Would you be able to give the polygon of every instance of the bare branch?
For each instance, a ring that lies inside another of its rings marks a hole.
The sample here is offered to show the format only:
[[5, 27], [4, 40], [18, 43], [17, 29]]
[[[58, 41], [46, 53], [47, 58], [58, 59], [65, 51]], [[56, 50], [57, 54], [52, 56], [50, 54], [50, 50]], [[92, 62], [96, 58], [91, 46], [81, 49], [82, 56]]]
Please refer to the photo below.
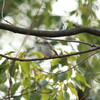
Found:
[[19, 61], [34, 61], [45, 60], [57, 58], [68, 57], [75, 55], [87, 53], [100, 49], [100, 46], [92, 48], [90, 48], [90, 49], [78, 52], [68, 54], [64, 55], [60, 55], [52, 57], [43, 58], [39, 58], [27, 59], [22, 59], [14, 57], [10, 57], [2, 54], [0, 54], [0, 56], [6, 58], [10, 60]]
[[58, 41], [67, 42], [68, 42], [81, 43], [92, 47], [96, 47], [100, 45], [98, 45], [94, 44], [82, 41], [72, 40], [66, 40], [60, 39], [56, 39], [45, 37], [39, 37], [46, 40]]
[[64, 71], [57, 73], [47, 72], [42, 70], [38, 68], [38, 70], [48, 74], [58, 75], [69, 71], [71, 70], [83, 62], [97, 53], [96, 51], [95, 53], [93, 53], [88, 56], [82, 60], [77, 63], [77, 64], [70, 68]]
[[[82, 33], [88, 33], [93, 35], [100, 36], [100, 30], [98, 29], [94, 29], [94, 28], [79, 26], [81, 27], [76, 27], [71, 29], [58, 31], [53, 31], [39, 30], [34, 30], [23, 28], [17, 27], [10, 25], [2, 23], [0, 23], [0, 29], [6, 30], [16, 33], [27, 35], [37, 36], [46, 37], [54, 37], [69, 36], [74, 35]], [[30, 34], [27, 34], [28, 33]]]

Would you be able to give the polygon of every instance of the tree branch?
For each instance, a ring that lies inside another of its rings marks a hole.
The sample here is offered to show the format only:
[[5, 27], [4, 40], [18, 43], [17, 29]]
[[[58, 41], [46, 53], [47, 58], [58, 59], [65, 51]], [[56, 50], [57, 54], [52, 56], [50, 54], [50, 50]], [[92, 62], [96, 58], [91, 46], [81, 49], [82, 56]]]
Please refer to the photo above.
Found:
[[86, 50], [78, 52], [68, 54], [64, 55], [60, 55], [52, 57], [44, 58], [38, 58], [28, 59], [24, 59], [13, 57], [5, 56], [7, 55], [0, 54], [0, 56], [6, 58], [10, 60], [19, 61], [34, 61], [45, 60], [57, 58], [68, 57], [75, 55], [82, 54], [94, 51], [100, 49], [100, 46], [99, 46], [97, 47], [96, 47]]
[[23, 28], [18, 27], [6, 24], [2, 23], [0, 23], [0, 29], [6, 30], [16, 33], [27, 35], [37, 36], [46, 37], [54, 37], [69, 36], [74, 35], [82, 33], [88, 33], [96, 36], [100, 36], [100, 30], [98, 29], [96, 29], [88, 27], [79, 26], [71, 29], [58, 31], [53, 31], [39, 30], [34, 30]]
[[67, 42], [71, 42], [84, 44], [92, 47], [96, 47], [100, 45], [92, 44], [87, 42], [74, 40], [69, 40], [57, 39], [45, 37], [39, 37], [46, 40], [58, 41]]
[[76, 67], [89, 58], [96, 54], [98, 52], [94, 52], [96, 53], [93, 53], [88, 56], [80, 61], [75, 65], [68, 69], [64, 71], [56, 73], [50, 72], [45, 71], [38, 68], [37, 67], [38, 70], [48, 74], [58, 75], [69, 71]]

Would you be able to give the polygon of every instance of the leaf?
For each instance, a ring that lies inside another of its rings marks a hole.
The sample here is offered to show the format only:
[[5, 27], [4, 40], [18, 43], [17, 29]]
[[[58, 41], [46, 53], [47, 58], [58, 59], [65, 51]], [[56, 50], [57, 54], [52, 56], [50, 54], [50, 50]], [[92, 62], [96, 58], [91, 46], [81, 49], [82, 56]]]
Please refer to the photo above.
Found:
[[67, 72], [67, 80], [71, 78], [72, 74], [72, 70], [68, 71]]
[[52, 18], [53, 20], [58, 22], [59, 20], [60, 22], [61, 17], [59, 16], [52, 16]]
[[68, 57], [68, 61], [74, 62], [75, 60], [76, 62], [76, 57], [74, 56], [70, 56], [72, 57]]
[[42, 99], [40, 100], [49, 100], [50, 96], [49, 91], [50, 93], [50, 89], [47, 89], [43, 88], [42, 91]]
[[49, 82], [45, 80], [41, 80], [40, 83], [41, 86], [46, 86], [48, 83]]
[[91, 87], [86, 81], [85, 77], [83, 76], [81, 75], [83, 74], [77, 73], [76, 74], [76, 80], [80, 82], [81, 88], [81, 90], [85, 91], [84, 90], [86, 85], [89, 89]]
[[85, 82], [85, 78], [81, 75], [83, 74], [77, 73], [76, 74], [76, 79], [82, 82]]
[[63, 94], [64, 100], [69, 100], [70, 98], [70, 97], [69, 93], [65, 90], [64, 89]]
[[21, 67], [24, 73], [29, 74], [30, 74], [30, 62], [19, 62], [19, 64]]
[[24, 60], [24, 52], [20, 52], [18, 55], [18, 58], [23, 58]]
[[74, 10], [70, 12], [70, 16], [71, 15], [75, 14], [77, 10]]
[[0, 60], [2, 60], [2, 57], [0, 55]]
[[22, 84], [24, 88], [26, 88], [30, 87], [31, 83], [30, 84], [31, 79], [30, 81], [30, 76], [28, 76], [24, 75], [24, 78], [22, 80]]
[[29, 100], [30, 94], [29, 95], [29, 90], [28, 89], [24, 89], [22, 92], [22, 94], [26, 94], [22, 96], [24, 97], [24, 100]]
[[57, 63], [58, 65], [58, 63], [60, 60], [60, 58], [55, 58], [57, 59], [53, 59], [51, 63], [52, 66], [55, 66]]
[[0, 75], [0, 84], [4, 84], [7, 80], [6, 73], [5, 72], [1, 74], [3, 75]]
[[4, 54], [7, 55], [12, 55], [10, 54], [15, 53], [15, 51], [11, 51], [7, 53]]
[[33, 52], [32, 54], [40, 58], [43, 58], [44, 56], [42, 53], [38, 52]]
[[61, 82], [67, 79], [67, 73], [63, 73], [58, 75], [58, 80]]
[[[34, 100], [41, 100], [41, 95], [39, 93], [35, 92], [33, 93], [31, 93], [30, 96], [29, 100], [33, 100], [34, 97]], [[18, 100], [19, 100], [19, 99], [18, 98]]]
[[34, 67], [38, 67], [38, 66], [35, 62], [31, 62], [30, 65], [31, 66], [34, 68]]
[[8, 59], [7, 59], [5, 60], [4, 60], [2, 64], [0, 66], [0, 77], [9, 67], [9, 66], [8, 62], [9, 64]]
[[17, 83], [15, 83], [12, 87], [12, 94], [16, 94], [15, 93], [19, 87], [21, 83], [19, 82]]
[[60, 59], [59, 64], [62, 64], [60, 65], [64, 66], [68, 64], [67, 62], [67, 58], [61, 58], [61, 61]]
[[[0, 84], [0, 91], [5, 92], [7, 91], [7, 86], [6, 86], [2, 84]], [[0, 83], [1, 83], [1, 82], [0, 81]]]
[[68, 43], [66, 42], [61, 41], [60, 43], [63, 45], [68, 45]]
[[61, 89], [58, 93], [58, 99], [56, 100], [64, 100], [63, 93]]
[[70, 89], [72, 94], [73, 94], [77, 97], [78, 97], [77, 90], [73, 87], [69, 87], [69, 89]]

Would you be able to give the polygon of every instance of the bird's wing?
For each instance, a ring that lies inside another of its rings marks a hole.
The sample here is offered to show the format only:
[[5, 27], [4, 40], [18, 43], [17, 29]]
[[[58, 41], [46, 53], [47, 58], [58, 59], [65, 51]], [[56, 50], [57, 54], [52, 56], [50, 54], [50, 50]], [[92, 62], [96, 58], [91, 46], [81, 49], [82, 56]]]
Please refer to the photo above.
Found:
[[59, 54], [56, 52], [54, 47], [50, 44], [49, 45], [50, 49], [57, 55]]

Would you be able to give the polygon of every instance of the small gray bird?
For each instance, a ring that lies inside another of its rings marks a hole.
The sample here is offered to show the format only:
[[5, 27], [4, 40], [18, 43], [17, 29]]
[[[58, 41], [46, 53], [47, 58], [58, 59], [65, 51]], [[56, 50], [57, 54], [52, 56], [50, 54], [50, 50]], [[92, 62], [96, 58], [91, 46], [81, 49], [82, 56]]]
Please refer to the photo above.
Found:
[[41, 42], [41, 50], [45, 57], [52, 57], [58, 55], [56, 51], [55, 50], [55, 49], [52, 45], [47, 42], [43, 42], [42, 44]]

